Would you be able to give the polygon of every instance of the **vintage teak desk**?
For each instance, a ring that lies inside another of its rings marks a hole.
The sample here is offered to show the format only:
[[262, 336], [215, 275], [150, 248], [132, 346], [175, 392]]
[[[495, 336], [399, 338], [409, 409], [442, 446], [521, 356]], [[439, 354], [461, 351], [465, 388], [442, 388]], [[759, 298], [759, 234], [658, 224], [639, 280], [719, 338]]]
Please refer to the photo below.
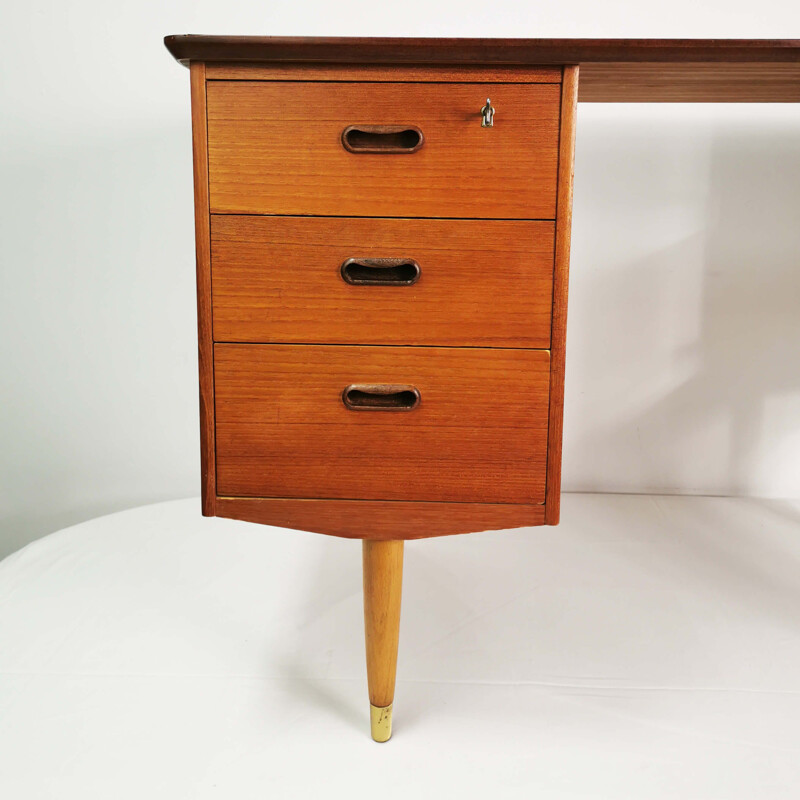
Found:
[[387, 741], [391, 726], [398, 639], [404, 539], [558, 523], [573, 159], [577, 101], [800, 101], [800, 41], [756, 41], [333, 39], [169, 36], [165, 45], [191, 72], [197, 267], [203, 514], [362, 539], [368, 685], [373, 739]]

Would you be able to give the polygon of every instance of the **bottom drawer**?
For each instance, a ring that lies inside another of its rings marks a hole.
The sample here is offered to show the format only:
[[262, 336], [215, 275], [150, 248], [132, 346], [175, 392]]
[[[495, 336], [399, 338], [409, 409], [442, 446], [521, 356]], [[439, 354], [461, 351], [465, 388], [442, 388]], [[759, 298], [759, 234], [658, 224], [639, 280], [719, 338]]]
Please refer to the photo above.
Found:
[[[217, 495], [222, 496], [438, 501], [497, 503], [544, 503], [548, 420], [549, 352], [544, 350], [412, 347], [216, 344], [214, 351]], [[348, 403], [342, 398], [349, 386]]]

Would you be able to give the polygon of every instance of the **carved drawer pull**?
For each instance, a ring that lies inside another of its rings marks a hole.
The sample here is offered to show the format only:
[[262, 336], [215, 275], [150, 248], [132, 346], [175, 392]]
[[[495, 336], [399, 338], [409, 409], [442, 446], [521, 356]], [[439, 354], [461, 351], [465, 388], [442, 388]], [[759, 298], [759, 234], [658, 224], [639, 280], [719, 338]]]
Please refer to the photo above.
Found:
[[342, 264], [340, 272], [344, 281], [352, 285], [368, 285], [407, 286], [412, 285], [419, 280], [421, 273], [420, 265], [414, 260], [407, 258], [349, 258]]
[[416, 126], [358, 125], [352, 125], [345, 128], [342, 134], [341, 139], [344, 148], [353, 153], [413, 153], [420, 149], [425, 141], [422, 131]]
[[342, 398], [345, 407], [354, 411], [411, 411], [420, 404], [420, 393], [414, 386], [406, 385], [378, 384], [352, 384], [343, 391]]

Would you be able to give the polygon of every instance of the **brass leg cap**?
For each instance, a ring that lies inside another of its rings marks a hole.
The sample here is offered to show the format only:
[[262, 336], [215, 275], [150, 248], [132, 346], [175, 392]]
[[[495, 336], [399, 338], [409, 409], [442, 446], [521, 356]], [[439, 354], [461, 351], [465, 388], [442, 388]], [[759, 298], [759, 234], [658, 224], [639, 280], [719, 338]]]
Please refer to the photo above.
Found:
[[392, 732], [392, 714], [393, 704], [385, 707], [377, 707], [371, 704], [370, 705], [371, 734], [374, 741], [379, 742], [386, 742], [391, 738]]

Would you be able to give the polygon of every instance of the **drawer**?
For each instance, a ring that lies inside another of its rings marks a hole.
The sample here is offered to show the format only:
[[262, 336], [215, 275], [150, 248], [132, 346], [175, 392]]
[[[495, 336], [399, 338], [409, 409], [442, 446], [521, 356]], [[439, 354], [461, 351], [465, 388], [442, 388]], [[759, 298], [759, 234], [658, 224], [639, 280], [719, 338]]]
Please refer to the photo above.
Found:
[[[217, 495], [226, 496], [292, 497], [488, 503], [540, 503], [544, 502], [548, 419], [549, 354], [547, 350], [228, 344], [214, 346]], [[395, 395], [381, 395], [366, 387], [378, 384], [396, 386]], [[361, 386], [348, 394], [353, 409], [345, 406], [342, 393], [352, 385]]]
[[[555, 218], [561, 84], [304, 82], [209, 81], [207, 85], [207, 115], [210, 206], [213, 213], [419, 217]], [[482, 127], [480, 110], [489, 96], [496, 111], [493, 127]], [[349, 144], [355, 152], [347, 149], [342, 135], [351, 128]]]
[[224, 342], [271, 342], [479, 346], [549, 348], [550, 343], [555, 223], [545, 221], [385, 219], [214, 215], [211, 220], [211, 248], [214, 339]]

